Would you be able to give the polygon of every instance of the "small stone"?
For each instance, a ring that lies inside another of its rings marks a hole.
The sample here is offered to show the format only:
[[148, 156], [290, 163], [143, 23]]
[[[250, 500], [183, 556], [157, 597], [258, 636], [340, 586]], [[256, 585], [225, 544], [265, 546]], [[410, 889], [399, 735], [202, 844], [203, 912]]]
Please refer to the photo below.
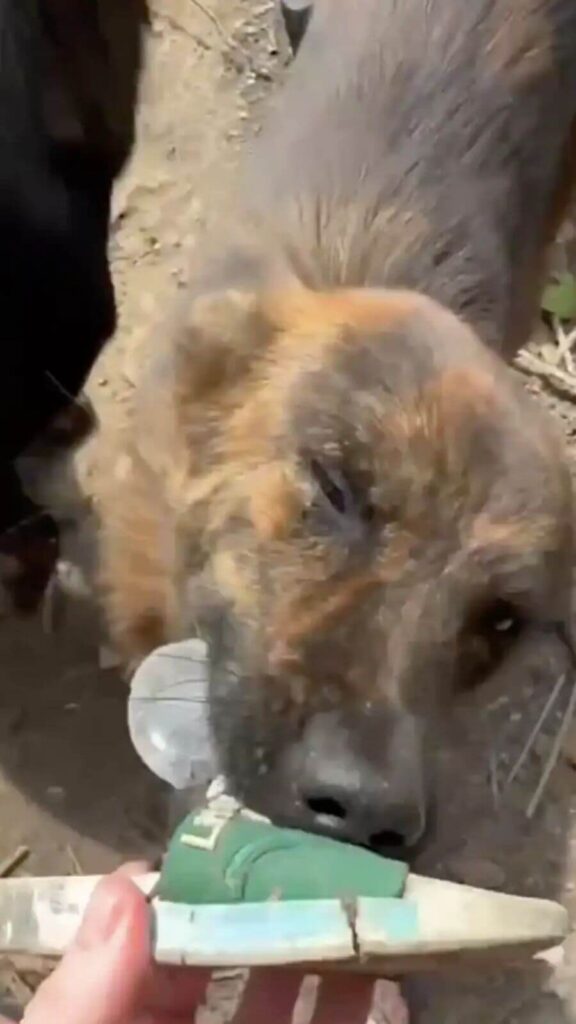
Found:
[[49, 786], [46, 790], [46, 796], [55, 802], [62, 802], [66, 796], [64, 788], [60, 786]]
[[477, 858], [464, 853], [452, 858], [447, 865], [451, 876], [455, 881], [481, 889], [501, 889], [505, 882], [506, 876], [502, 867], [489, 859]]

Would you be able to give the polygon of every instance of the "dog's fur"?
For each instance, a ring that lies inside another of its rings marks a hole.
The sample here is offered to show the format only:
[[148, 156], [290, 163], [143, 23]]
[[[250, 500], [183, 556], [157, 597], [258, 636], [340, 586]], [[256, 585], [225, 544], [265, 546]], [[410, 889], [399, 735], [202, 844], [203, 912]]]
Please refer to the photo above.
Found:
[[[572, 0], [356, 0], [316, 0], [309, 28], [278, 108], [256, 146], [235, 218], [219, 236], [173, 330], [157, 340], [158, 358], [140, 391], [128, 445], [117, 460], [102, 508], [104, 581], [112, 630], [128, 658], [137, 660], [161, 642], [199, 629], [211, 641], [212, 721], [223, 766], [239, 795], [280, 819], [331, 829], [345, 803], [308, 787], [310, 754], [359, 771], [360, 790], [367, 776], [389, 817], [335, 831], [377, 845], [378, 836], [418, 837], [422, 795], [422, 741], [428, 722], [458, 693], [483, 682], [527, 631], [566, 623], [570, 615], [570, 573], [573, 550], [572, 496], [565, 458], [555, 432], [504, 364], [526, 340], [537, 313], [546, 249], [565, 210], [573, 169], [576, 98], [576, 7]], [[419, 812], [409, 820], [401, 815], [410, 803]]]

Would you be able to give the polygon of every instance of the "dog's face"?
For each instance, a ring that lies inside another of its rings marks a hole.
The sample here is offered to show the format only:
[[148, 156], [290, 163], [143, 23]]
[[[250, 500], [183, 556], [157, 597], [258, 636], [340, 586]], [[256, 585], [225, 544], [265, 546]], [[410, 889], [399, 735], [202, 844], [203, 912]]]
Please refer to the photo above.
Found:
[[[202, 487], [204, 563], [202, 578], [215, 598], [199, 611], [212, 649], [211, 715], [222, 765], [237, 793], [251, 806], [289, 824], [320, 830], [383, 849], [407, 847], [419, 840], [426, 820], [426, 738], [434, 719], [459, 695], [483, 684], [529, 630], [566, 621], [569, 605], [569, 568], [572, 539], [571, 489], [560, 448], [538, 409], [463, 323], [431, 301], [408, 293], [353, 292], [321, 296], [223, 297], [221, 315], [236, 326], [226, 336], [213, 325], [202, 338], [201, 314], [186, 354], [200, 384], [190, 406], [189, 432], [200, 417], [211, 424], [202, 441], [206, 486]], [[204, 592], [190, 569], [190, 593]]]

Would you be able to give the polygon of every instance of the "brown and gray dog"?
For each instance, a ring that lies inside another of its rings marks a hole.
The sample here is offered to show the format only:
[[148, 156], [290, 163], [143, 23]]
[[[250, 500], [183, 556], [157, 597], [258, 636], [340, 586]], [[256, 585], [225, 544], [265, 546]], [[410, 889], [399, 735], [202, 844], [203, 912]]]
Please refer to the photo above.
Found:
[[129, 658], [138, 659], [163, 641], [199, 630], [211, 643], [211, 720], [223, 767], [240, 797], [277, 820], [385, 850], [407, 851], [421, 838], [427, 818], [426, 747], [431, 722], [462, 692], [481, 685], [530, 630], [565, 630], [570, 618], [570, 574], [573, 551], [572, 495], [564, 454], [552, 428], [504, 364], [526, 340], [537, 314], [546, 250], [565, 208], [572, 174], [576, 86], [576, 4], [571, 0], [318, 0], [287, 87], [249, 162], [234, 220], [216, 237], [173, 330], [156, 340], [158, 359], [139, 392], [133, 426], [102, 508], [104, 574], [111, 628]]

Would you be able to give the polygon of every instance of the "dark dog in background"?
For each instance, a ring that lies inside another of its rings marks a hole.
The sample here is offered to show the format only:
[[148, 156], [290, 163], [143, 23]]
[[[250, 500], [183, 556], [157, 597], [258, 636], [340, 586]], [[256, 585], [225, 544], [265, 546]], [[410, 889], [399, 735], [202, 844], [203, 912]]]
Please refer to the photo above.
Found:
[[3, 394], [0, 409], [0, 551], [16, 560], [17, 572], [11, 583], [15, 604], [23, 609], [35, 606], [50, 573], [57, 550], [56, 524], [24, 495], [13, 461], [40, 436], [49, 444], [68, 445], [83, 435], [91, 425], [90, 409], [76, 401], [94, 361], [115, 327], [115, 303], [107, 255], [111, 189], [132, 148], [146, 0], [49, 0], [0, 0], [0, 34], [3, 48], [0, 70], [0, 113], [3, 140], [0, 160], [0, 310]]
[[427, 804], [426, 752], [437, 718], [461, 693], [481, 686], [527, 635], [545, 629], [565, 636], [571, 618], [571, 565], [574, 548], [572, 491], [565, 456], [552, 425], [514, 378], [505, 364], [527, 339], [537, 314], [546, 251], [563, 213], [572, 179], [576, 106], [576, 7], [571, 0], [360, 0], [317, 0], [286, 88], [250, 159], [237, 207], [202, 255], [202, 269], [167, 335], [155, 339], [159, 357], [138, 393], [129, 443], [111, 454], [110, 491], [103, 503], [102, 546], [110, 623], [128, 658], [137, 660], [161, 642], [199, 630], [211, 644], [211, 721], [223, 769], [240, 798], [277, 820], [394, 852], [409, 852], [424, 833]]
[[296, 54], [304, 37], [310, 18], [312, 7], [312, 0], [281, 0], [280, 8], [287, 36], [294, 54]]

